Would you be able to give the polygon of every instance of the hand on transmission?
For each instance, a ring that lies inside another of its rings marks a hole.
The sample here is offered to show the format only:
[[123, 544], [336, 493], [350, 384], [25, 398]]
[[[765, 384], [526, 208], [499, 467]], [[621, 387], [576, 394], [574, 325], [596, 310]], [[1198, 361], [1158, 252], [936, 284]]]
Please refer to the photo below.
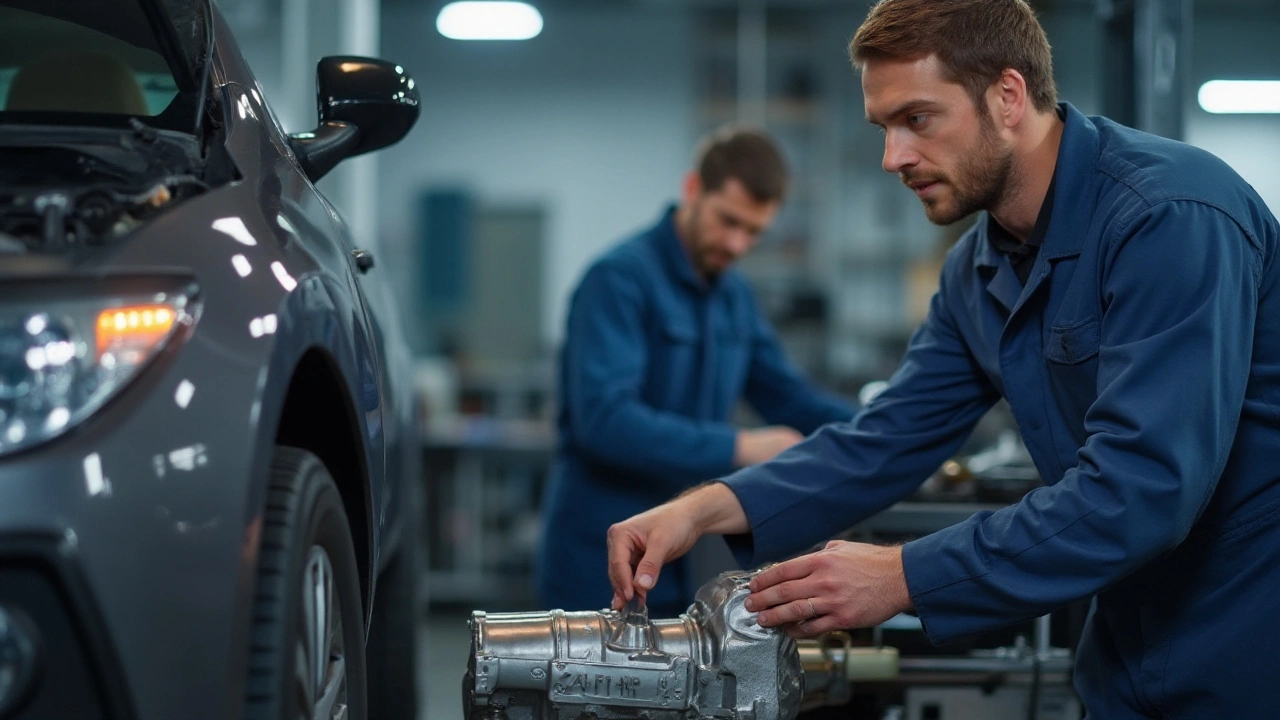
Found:
[[613, 608], [620, 610], [638, 591], [642, 596], [655, 586], [662, 566], [688, 552], [702, 534], [713, 533], [729, 534], [746, 532], [748, 528], [745, 514], [733, 491], [719, 482], [695, 488], [671, 501], [610, 527], [607, 534], [610, 581], [614, 589]]
[[874, 626], [913, 607], [908, 591], [903, 570], [900, 547], [888, 547], [832, 540], [822, 550], [781, 563], [759, 573], [750, 582], [751, 593], [745, 601], [747, 609], [758, 613], [758, 624], [763, 627], [784, 627], [792, 637], [813, 637], [831, 630]]
[[766, 427], [739, 431], [736, 436], [735, 449], [733, 461], [736, 467], [746, 467], [764, 462], [801, 441], [804, 437], [798, 431], [786, 426], [770, 426]]

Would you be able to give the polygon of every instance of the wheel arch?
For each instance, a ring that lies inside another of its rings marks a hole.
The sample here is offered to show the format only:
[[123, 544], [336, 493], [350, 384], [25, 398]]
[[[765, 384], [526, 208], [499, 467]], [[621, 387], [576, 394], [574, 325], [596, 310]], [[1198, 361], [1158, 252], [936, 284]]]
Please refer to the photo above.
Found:
[[275, 444], [301, 448], [315, 454], [327, 468], [338, 488], [351, 530], [360, 578], [362, 609], [367, 627], [373, 579], [372, 501], [364, 448], [358, 439], [361, 435], [354, 405], [341, 380], [341, 373], [333, 359], [323, 350], [313, 347], [305, 352], [297, 364], [290, 379], [275, 435]]

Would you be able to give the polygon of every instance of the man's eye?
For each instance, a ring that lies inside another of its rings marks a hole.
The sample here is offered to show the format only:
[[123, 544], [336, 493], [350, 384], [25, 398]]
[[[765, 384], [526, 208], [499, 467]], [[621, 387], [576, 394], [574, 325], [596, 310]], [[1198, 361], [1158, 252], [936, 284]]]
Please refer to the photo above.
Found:
[[928, 120], [928, 116], [924, 114], [916, 114], [908, 116], [908, 123], [914, 127], [920, 127]]

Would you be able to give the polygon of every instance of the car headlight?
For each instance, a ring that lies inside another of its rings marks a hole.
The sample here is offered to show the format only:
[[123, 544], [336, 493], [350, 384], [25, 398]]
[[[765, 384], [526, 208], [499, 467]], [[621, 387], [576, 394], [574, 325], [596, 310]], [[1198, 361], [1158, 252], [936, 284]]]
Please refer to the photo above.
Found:
[[37, 444], [60, 434], [96, 411], [166, 345], [180, 327], [192, 321], [191, 290], [99, 294], [85, 293], [75, 297], [51, 297], [46, 286], [14, 303], [0, 299], [0, 455]]

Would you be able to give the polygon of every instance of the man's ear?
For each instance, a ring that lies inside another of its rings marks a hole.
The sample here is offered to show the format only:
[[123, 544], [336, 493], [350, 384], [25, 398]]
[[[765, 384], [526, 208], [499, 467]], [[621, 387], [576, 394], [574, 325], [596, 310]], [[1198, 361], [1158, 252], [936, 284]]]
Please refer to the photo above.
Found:
[[695, 205], [701, 198], [703, 187], [700, 176], [696, 170], [691, 170], [685, 174], [682, 186], [682, 200], [684, 205], [689, 206]]
[[1006, 68], [990, 87], [987, 94], [994, 120], [999, 127], [1014, 128], [1019, 124], [1028, 110], [1028, 98], [1025, 78], [1016, 69]]

